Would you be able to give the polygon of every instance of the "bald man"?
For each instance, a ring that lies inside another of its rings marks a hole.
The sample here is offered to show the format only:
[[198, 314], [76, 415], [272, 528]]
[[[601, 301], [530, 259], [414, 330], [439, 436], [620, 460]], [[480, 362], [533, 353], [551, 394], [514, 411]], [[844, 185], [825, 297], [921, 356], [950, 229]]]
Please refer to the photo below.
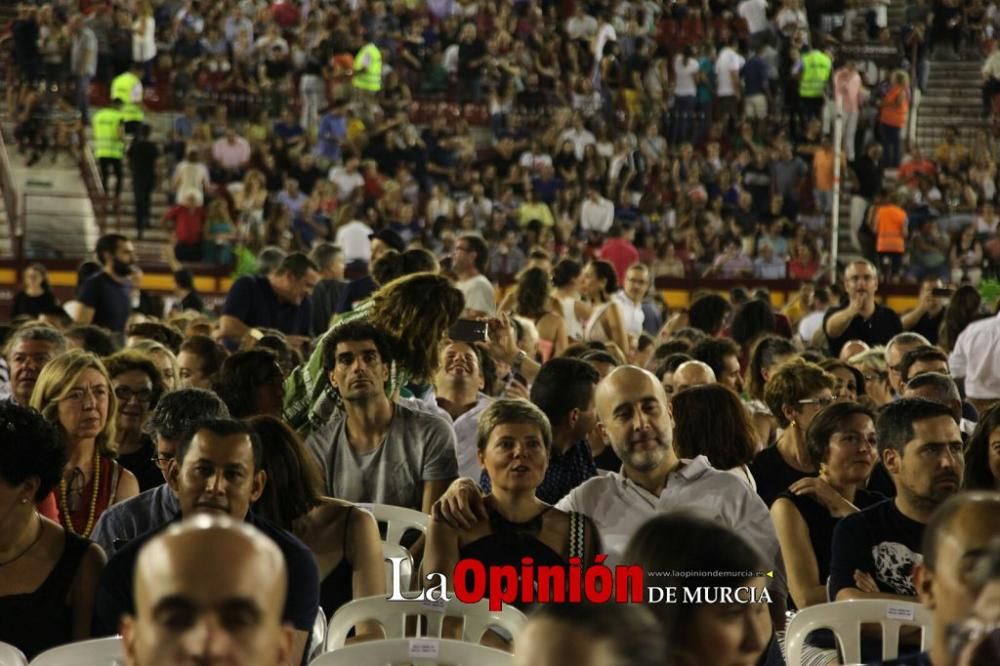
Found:
[[690, 387], [716, 383], [717, 379], [715, 373], [709, 365], [701, 361], [692, 360], [685, 362], [678, 366], [673, 375], [673, 382], [675, 389], [675, 393]]
[[870, 349], [869, 345], [863, 341], [859, 340], [851, 340], [844, 345], [839, 355], [839, 360], [846, 362], [854, 356]]
[[929, 652], [884, 662], [896, 666], [955, 666], [959, 663], [951, 649], [951, 626], [965, 619], [974, 608], [978, 591], [973, 583], [970, 573], [979, 558], [987, 552], [991, 543], [1000, 532], [1000, 494], [992, 492], [974, 492], [954, 496], [941, 505], [932, 515], [923, 535], [923, 560], [914, 568], [914, 582], [921, 603], [931, 610], [933, 630]]
[[135, 615], [124, 616], [121, 627], [127, 666], [165, 666], [169, 664], [239, 664], [243, 666], [275, 666], [287, 664], [292, 648], [293, 628], [282, 623], [282, 612], [287, 591], [287, 573], [283, 554], [273, 541], [251, 526], [222, 515], [201, 514], [170, 528], [147, 543], [139, 555], [135, 575]]

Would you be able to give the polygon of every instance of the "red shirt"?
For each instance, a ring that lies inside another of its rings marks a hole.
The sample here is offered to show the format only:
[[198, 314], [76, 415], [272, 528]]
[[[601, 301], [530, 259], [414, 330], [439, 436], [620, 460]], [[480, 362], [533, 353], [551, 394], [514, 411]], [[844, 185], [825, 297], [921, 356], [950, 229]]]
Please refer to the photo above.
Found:
[[178, 205], [171, 208], [165, 215], [165, 220], [172, 221], [177, 244], [188, 245], [196, 245], [202, 243], [205, 211], [202, 207], [189, 208], [185, 206]]
[[598, 254], [598, 257], [611, 263], [614, 267], [618, 276], [619, 284], [624, 284], [625, 275], [629, 267], [639, 261], [639, 253], [633, 244], [625, 239], [620, 238], [610, 238], [605, 241]]

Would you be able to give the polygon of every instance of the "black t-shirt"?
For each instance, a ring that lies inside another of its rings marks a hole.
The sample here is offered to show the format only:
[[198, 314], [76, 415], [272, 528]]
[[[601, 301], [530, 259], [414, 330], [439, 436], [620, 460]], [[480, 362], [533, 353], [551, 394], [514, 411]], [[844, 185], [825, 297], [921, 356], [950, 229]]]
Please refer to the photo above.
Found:
[[38, 296], [29, 296], [26, 292], [20, 291], [15, 295], [11, 314], [12, 318], [24, 315], [26, 315], [36, 318], [40, 315], [52, 311], [60, 306], [53, 293], [49, 291], [44, 292]]
[[943, 307], [936, 316], [932, 316], [928, 313], [923, 314], [911, 331], [921, 334], [929, 341], [931, 345], [937, 345], [939, 338], [939, 334], [946, 310]]
[[894, 482], [880, 459], [875, 465], [869, 477], [866, 487], [869, 491], [880, 493], [887, 498], [894, 498], [896, 495], [896, 490]]
[[916, 593], [912, 578], [914, 566], [922, 561], [921, 543], [925, 525], [903, 515], [897, 508], [894, 500], [888, 499], [841, 520], [834, 529], [828, 587], [830, 598], [834, 600], [841, 589], [857, 586], [854, 580], [855, 569], [867, 573], [875, 580], [881, 592], [914, 597]]
[[143, 442], [141, 447], [132, 453], [119, 455], [117, 463], [135, 475], [139, 484], [140, 491], [145, 491], [163, 484], [165, 480], [160, 470], [152, 460], [156, 455], [156, 449], [151, 439], [147, 436], [143, 436]]
[[774, 500], [792, 484], [800, 479], [818, 475], [814, 472], [803, 472], [792, 467], [782, 458], [777, 446], [770, 446], [757, 454], [748, 466], [756, 484], [758, 494], [769, 508]]
[[[857, 339], [866, 342], [869, 346], [885, 345], [896, 335], [902, 331], [902, 323], [897, 313], [889, 308], [876, 304], [874, 313], [867, 321], [859, 314], [854, 317], [842, 335], [836, 338], [830, 337], [829, 341], [831, 357], [839, 357], [841, 349], [848, 341]], [[828, 309], [825, 315], [823, 324], [826, 331], [828, 319], [844, 308], [836, 307]]]
[[883, 176], [882, 168], [866, 154], [857, 158], [853, 166], [854, 173], [858, 181], [858, 195], [870, 202], [879, 194], [882, 186]]
[[156, 161], [160, 152], [155, 143], [147, 140], [135, 140], [128, 150], [128, 154], [133, 180], [143, 185], [152, 185], [156, 177]]
[[245, 276], [238, 279], [232, 286], [223, 305], [222, 314], [235, 317], [250, 328], [269, 328], [278, 330], [287, 335], [310, 335], [312, 304], [308, 296], [298, 306], [279, 300], [267, 277], [257, 276]]
[[[779, 494], [777, 498], [788, 499], [797, 509], [808, 527], [809, 538], [817, 564], [819, 580], [825, 582], [829, 576], [833, 534], [836, 526], [841, 519], [831, 515], [827, 508], [811, 495], [796, 495], [786, 490]], [[855, 494], [853, 504], [861, 510], [887, 499], [882, 495], [858, 488]], [[789, 608], [794, 606], [789, 597]]]
[[[288, 573], [288, 590], [282, 619], [300, 631], [311, 632], [319, 607], [319, 574], [312, 552], [294, 536], [249, 513], [245, 521], [257, 528], [273, 541], [283, 552]], [[109, 560], [102, 574], [96, 595], [92, 628], [94, 637], [112, 636], [118, 632], [120, 617], [125, 614], [134, 614], [133, 576], [140, 549], [155, 536], [181, 519], [179, 515], [174, 521], [160, 526], [135, 538], [115, 553]]]
[[103, 271], [85, 280], [78, 299], [84, 305], [94, 309], [92, 324], [123, 335], [131, 311], [131, 305], [130, 284], [119, 282]]

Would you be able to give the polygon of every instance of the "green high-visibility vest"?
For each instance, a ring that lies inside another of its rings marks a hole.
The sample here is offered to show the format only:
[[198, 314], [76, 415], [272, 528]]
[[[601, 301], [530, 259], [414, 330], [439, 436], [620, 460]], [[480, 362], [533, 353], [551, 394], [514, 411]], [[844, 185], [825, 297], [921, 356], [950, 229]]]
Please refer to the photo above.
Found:
[[815, 49], [802, 56], [803, 66], [799, 84], [799, 97], [812, 98], [821, 97], [832, 70], [832, 63], [830, 58], [820, 50]]
[[141, 106], [132, 99], [132, 93], [136, 85], [141, 85], [141, 80], [136, 75], [129, 71], [125, 71], [113, 79], [111, 87], [111, 99], [119, 99], [122, 103], [121, 112], [125, 122], [139, 121], [140, 123], [144, 118], [144, 114]]
[[92, 120], [92, 124], [95, 144], [95, 157], [102, 158], [122, 159], [124, 152], [124, 143], [119, 133], [119, 126], [124, 120], [123, 115], [119, 110], [112, 108], [104, 108], [95, 113]]
[[[352, 79], [352, 85], [357, 88], [372, 92], [380, 91], [382, 82], [381, 78], [382, 58], [379, 48], [372, 43], [368, 43], [360, 49], [355, 57], [355, 72]], [[368, 67], [364, 69], [359, 68], [366, 55], [370, 57]]]

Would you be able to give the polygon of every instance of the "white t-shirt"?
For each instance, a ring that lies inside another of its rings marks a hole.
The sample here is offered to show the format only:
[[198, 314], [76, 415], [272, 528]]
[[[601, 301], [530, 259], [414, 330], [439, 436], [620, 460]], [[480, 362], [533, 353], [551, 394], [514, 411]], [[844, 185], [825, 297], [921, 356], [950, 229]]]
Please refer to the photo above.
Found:
[[594, 54], [595, 62], [598, 62], [603, 55], [605, 44], [609, 41], [617, 41], [617, 35], [613, 26], [609, 23], [605, 23], [599, 28], [594, 45]]
[[735, 96], [736, 92], [733, 86], [732, 75], [734, 73], [738, 75], [745, 63], [745, 59], [738, 53], [729, 47], [725, 47], [718, 55], [715, 65], [715, 69], [717, 81], [717, 97]]
[[465, 295], [465, 309], [480, 312], [484, 312], [490, 316], [496, 313], [496, 296], [494, 286], [486, 277], [481, 274], [469, 279], [457, 281], [454, 285]]
[[692, 58], [685, 59], [682, 53], [674, 57], [674, 65], [675, 85], [674, 92], [676, 96], [683, 97], [692, 97], [696, 95], [697, 91], [695, 77], [699, 70], [699, 65], [696, 59]]
[[328, 176], [329, 180], [335, 184], [338, 192], [338, 201], [343, 202], [348, 200], [355, 189], [364, 185], [364, 178], [360, 172], [348, 173], [343, 166], [336, 166], [330, 169]]
[[566, 32], [569, 38], [573, 40], [586, 39], [592, 38], [596, 32], [598, 27], [596, 19], [592, 16], [585, 14], [579, 17], [574, 16], [567, 19], [565, 26]]
[[822, 326], [823, 320], [825, 315], [825, 311], [813, 312], [807, 315], [799, 322], [798, 333], [800, 338], [807, 344], [811, 342], [813, 338]]
[[587, 129], [578, 130], [572, 127], [565, 129], [560, 135], [559, 140], [560, 146], [563, 141], [570, 141], [574, 147], [574, 152], [577, 160], [583, 160], [586, 145], [592, 145], [596, 143], [595, 136]]
[[738, 4], [737, 14], [747, 22], [748, 29], [751, 34], [761, 32], [767, 29], [768, 25], [767, 14], [767, 4], [766, 0], [744, 0]]
[[371, 228], [366, 224], [358, 220], [353, 220], [337, 230], [335, 242], [342, 250], [346, 262], [361, 261], [368, 262], [371, 258], [371, 243], [369, 236], [373, 233]]

